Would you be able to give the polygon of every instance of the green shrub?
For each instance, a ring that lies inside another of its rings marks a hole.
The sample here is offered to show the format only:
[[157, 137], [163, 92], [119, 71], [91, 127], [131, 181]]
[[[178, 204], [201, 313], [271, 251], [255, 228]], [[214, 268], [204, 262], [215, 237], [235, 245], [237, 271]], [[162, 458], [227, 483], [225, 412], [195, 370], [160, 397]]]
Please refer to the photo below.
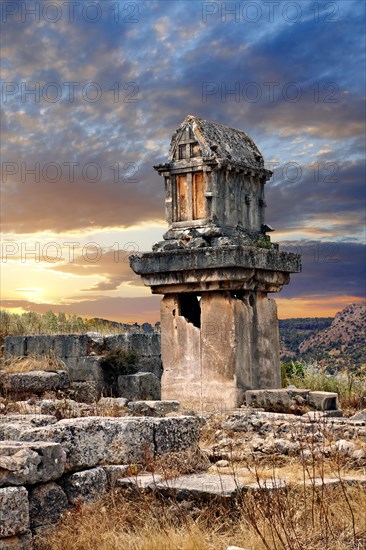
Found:
[[292, 379], [294, 378], [299, 379], [303, 379], [305, 374], [305, 364], [298, 362], [291, 361], [289, 362], [285, 362], [281, 363], [281, 374], [282, 384], [284, 387], [293, 383]]
[[272, 244], [268, 236], [264, 235], [261, 235], [258, 239], [256, 243], [256, 247], [268, 249], [272, 249]]
[[116, 375], [126, 375], [135, 374], [137, 371], [137, 366], [138, 354], [133, 350], [126, 350], [118, 349], [107, 353], [104, 357], [102, 363], [103, 368], [113, 372]]
[[350, 411], [366, 408], [366, 375], [361, 373], [357, 375], [353, 372], [351, 367], [344, 372], [336, 374], [329, 374], [328, 366], [322, 367], [316, 364], [311, 364], [292, 362], [281, 364], [282, 385], [285, 387], [289, 385], [293, 385], [299, 388], [305, 388], [314, 391], [325, 391], [338, 393], [341, 408]]

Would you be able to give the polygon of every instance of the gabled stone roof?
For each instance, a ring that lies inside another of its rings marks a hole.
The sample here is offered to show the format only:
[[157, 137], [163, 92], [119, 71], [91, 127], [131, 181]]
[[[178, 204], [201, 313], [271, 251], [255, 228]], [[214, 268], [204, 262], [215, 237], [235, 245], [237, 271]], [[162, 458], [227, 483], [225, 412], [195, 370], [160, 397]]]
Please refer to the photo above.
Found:
[[252, 168], [264, 168], [264, 161], [261, 153], [252, 139], [243, 131], [231, 128], [218, 123], [209, 121], [192, 115], [188, 115], [172, 137], [168, 160], [172, 161], [174, 157], [174, 153], [182, 135], [189, 125], [200, 146], [204, 161], [210, 160], [225, 161], [232, 164]]

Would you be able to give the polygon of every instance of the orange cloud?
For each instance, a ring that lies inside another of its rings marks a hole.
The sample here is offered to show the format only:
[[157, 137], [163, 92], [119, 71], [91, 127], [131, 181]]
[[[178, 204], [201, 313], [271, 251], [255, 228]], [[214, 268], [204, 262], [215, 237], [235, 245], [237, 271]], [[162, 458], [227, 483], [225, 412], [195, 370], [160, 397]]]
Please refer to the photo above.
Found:
[[274, 297], [276, 300], [278, 308], [278, 315], [279, 319], [313, 317], [332, 317], [338, 312], [348, 305], [354, 303], [365, 303], [365, 299], [357, 296], [334, 296], [326, 297], [318, 296], [303, 298], [293, 298], [289, 299], [283, 298], [278, 298]]

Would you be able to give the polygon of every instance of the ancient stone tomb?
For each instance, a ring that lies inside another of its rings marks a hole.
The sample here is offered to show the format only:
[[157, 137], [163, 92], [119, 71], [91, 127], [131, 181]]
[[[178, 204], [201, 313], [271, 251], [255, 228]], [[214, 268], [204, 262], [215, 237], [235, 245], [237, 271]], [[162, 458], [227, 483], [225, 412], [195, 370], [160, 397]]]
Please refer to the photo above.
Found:
[[264, 185], [273, 173], [264, 167], [263, 157], [253, 141], [246, 133], [192, 116], [187, 116], [172, 138], [168, 162], [154, 167], [164, 177], [166, 198], [166, 220], [169, 226], [162, 241], [153, 246], [153, 252], [136, 254], [130, 257], [131, 267], [155, 293], [164, 295], [161, 303], [162, 359], [164, 371], [162, 378], [162, 399], [174, 399], [198, 409], [207, 409], [213, 404], [221, 403], [223, 408], [233, 408], [243, 403], [246, 389], [277, 388], [281, 386], [277, 313], [275, 301], [267, 297], [267, 292], [277, 292], [289, 281], [290, 273], [301, 272], [300, 255], [280, 251], [267, 234], [271, 229], [265, 222]]

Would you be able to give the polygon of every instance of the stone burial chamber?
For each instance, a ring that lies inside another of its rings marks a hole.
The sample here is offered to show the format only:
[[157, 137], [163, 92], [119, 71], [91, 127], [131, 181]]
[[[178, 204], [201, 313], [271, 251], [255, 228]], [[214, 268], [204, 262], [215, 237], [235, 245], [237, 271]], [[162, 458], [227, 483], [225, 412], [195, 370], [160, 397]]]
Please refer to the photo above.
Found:
[[212, 404], [221, 404], [224, 410], [238, 407], [245, 401], [245, 390], [281, 387], [278, 325], [276, 303], [266, 294], [279, 291], [290, 281], [290, 273], [301, 272], [301, 260], [298, 254], [280, 251], [267, 234], [273, 229], [265, 223], [265, 207], [264, 186], [273, 173], [266, 169], [262, 155], [252, 139], [244, 132], [188, 115], [172, 137], [168, 161], [154, 167], [164, 179], [166, 220], [169, 227], [162, 240], [153, 246], [152, 252], [130, 255], [130, 265], [154, 294], [161, 294], [161, 349], [163, 372], [161, 383], [162, 399], [177, 400], [198, 410], [208, 410]]

